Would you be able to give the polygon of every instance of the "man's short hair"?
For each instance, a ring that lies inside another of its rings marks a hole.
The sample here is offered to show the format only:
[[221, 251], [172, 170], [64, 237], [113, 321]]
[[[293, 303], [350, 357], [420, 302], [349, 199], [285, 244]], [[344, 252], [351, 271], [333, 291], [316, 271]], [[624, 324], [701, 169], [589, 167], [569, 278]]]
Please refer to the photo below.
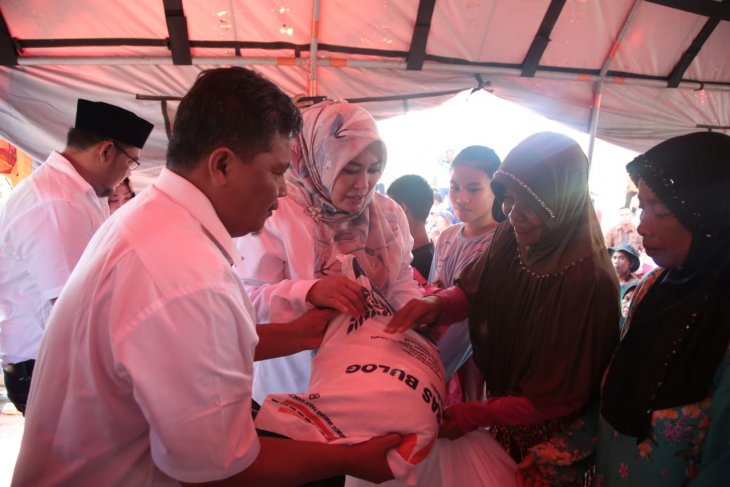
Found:
[[226, 146], [245, 159], [250, 159], [261, 153], [271, 151], [274, 135], [295, 136], [301, 130], [302, 120], [300, 113], [290, 98], [274, 84], [255, 71], [240, 67], [208, 69], [199, 75], [194, 85], [181, 101], [177, 111], [167, 152], [167, 167], [182, 174], [194, 168], [198, 162], [218, 147]]
[[[71, 127], [67, 133], [66, 146], [78, 150], [83, 151], [90, 148], [98, 143], [110, 138], [98, 135], [73, 127]], [[125, 150], [127, 146], [120, 144]]]
[[432, 189], [428, 183], [423, 177], [416, 175], [405, 175], [394, 180], [388, 188], [387, 195], [398, 203], [406, 205], [417, 221], [425, 222], [433, 205], [434, 199], [434, 194]]
[[494, 174], [499, 167], [501, 163], [499, 156], [491, 149], [485, 146], [477, 145], [465, 147], [454, 159], [451, 165], [451, 169], [458, 166], [470, 166], [485, 172], [489, 179], [491, 180]]

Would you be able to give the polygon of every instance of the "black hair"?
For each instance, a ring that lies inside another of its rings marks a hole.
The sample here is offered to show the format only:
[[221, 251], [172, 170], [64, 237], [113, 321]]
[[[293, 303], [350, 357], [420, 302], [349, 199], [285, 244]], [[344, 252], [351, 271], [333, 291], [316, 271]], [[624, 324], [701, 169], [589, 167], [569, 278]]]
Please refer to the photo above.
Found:
[[483, 171], [491, 180], [494, 174], [501, 164], [501, 160], [493, 150], [485, 146], [477, 145], [472, 145], [461, 150], [451, 163], [451, 169], [458, 166], [468, 166], [476, 168]]
[[192, 169], [203, 158], [218, 147], [226, 146], [248, 160], [261, 153], [271, 150], [273, 139], [276, 134], [291, 137], [296, 136], [301, 129], [302, 119], [298, 110], [289, 97], [274, 84], [255, 71], [240, 67], [208, 69], [201, 73], [192, 87], [182, 100], [177, 111], [167, 152], [167, 167], [183, 174]]
[[387, 195], [400, 204], [405, 204], [410, 210], [416, 220], [425, 222], [433, 205], [434, 199], [434, 194], [432, 189], [426, 180], [422, 177], [418, 175], [404, 175], [393, 181], [387, 190]]
[[[66, 146], [74, 149], [83, 151], [105, 140], [112, 140], [107, 137], [103, 137], [74, 127], [71, 127], [67, 133]], [[119, 144], [125, 148], [123, 144]]]

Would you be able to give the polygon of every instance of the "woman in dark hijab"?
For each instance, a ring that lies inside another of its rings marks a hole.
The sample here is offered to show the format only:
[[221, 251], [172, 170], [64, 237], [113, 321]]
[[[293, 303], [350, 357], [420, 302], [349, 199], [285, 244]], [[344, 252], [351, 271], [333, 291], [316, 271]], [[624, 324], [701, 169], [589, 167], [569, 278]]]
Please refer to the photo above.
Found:
[[479, 427], [489, 426], [501, 444], [519, 461], [527, 448], [546, 439], [597, 396], [600, 379], [618, 339], [618, 286], [589, 195], [587, 183], [588, 163], [580, 147], [568, 137], [552, 133], [541, 133], [528, 138], [512, 150], [494, 176], [495, 216], [507, 220], [498, 227], [489, 250], [466, 269], [458, 280], [458, 287], [448, 289], [436, 295], [411, 301], [390, 321], [393, 329], [424, 323], [447, 324], [467, 313], [475, 360], [485, 378], [488, 397], [486, 401], [463, 403], [446, 410], [442, 433], [453, 438]]
[[[603, 385], [599, 422], [595, 483], [602, 486], [617, 485], [642, 486], [657, 485], [730, 486], [730, 136], [705, 132], [672, 138], [658, 145], [628, 164], [628, 173], [638, 185], [642, 219], [638, 228], [648, 254], [660, 266], [645, 277], [637, 288], [622, 335], [622, 340], [610, 364]], [[551, 471], [544, 467], [552, 456], [553, 464], [565, 465], [565, 452], [574, 455], [578, 448], [564, 438], [553, 438], [546, 448], [544, 444], [532, 451], [544, 474]], [[577, 438], [581, 435], [573, 431], [570, 436]]]

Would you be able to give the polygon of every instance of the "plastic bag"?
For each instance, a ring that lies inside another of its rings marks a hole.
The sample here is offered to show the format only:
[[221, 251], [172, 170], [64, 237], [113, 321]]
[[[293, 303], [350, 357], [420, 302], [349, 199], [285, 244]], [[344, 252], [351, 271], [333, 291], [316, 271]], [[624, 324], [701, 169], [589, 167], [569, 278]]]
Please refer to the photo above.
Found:
[[[477, 429], [456, 440], [438, 439], [428, 457], [416, 466], [415, 474], [417, 487], [509, 487], [516, 486], [515, 472], [517, 468], [515, 463], [504, 450], [486, 430]], [[344, 487], [368, 487], [376, 485], [360, 479], [348, 477]], [[384, 487], [399, 487], [407, 485], [397, 479], [377, 485]]]

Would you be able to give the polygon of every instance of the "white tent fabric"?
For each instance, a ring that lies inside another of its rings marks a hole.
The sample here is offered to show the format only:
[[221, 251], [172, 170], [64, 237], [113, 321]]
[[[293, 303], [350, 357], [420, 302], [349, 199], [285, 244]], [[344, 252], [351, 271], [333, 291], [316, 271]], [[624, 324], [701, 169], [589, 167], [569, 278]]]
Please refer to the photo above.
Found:
[[0, 26], [0, 135], [41, 161], [51, 150], [63, 148], [66, 129], [73, 124], [77, 97], [111, 102], [132, 110], [155, 124], [155, 130], [142, 155], [151, 177], [163, 162], [166, 144], [165, 122], [159, 99], [142, 99], [146, 96], [181, 97], [202, 69], [240, 64], [256, 68], [291, 94], [318, 94], [359, 101], [378, 118], [442, 103], [450, 92], [481, 87], [480, 80], [496, 95], [514, 101], [586, 133], [594, 126], [597, 137], [639, 151], [673, 135], [699, 130], [706, 125], [726, 132], [730, 126], [730, 2], [719, 0], [396, 0], [260, 0], [252, 3], [238, 0], [122, 0], [59, 2], [48, 0], [2, 0]]

